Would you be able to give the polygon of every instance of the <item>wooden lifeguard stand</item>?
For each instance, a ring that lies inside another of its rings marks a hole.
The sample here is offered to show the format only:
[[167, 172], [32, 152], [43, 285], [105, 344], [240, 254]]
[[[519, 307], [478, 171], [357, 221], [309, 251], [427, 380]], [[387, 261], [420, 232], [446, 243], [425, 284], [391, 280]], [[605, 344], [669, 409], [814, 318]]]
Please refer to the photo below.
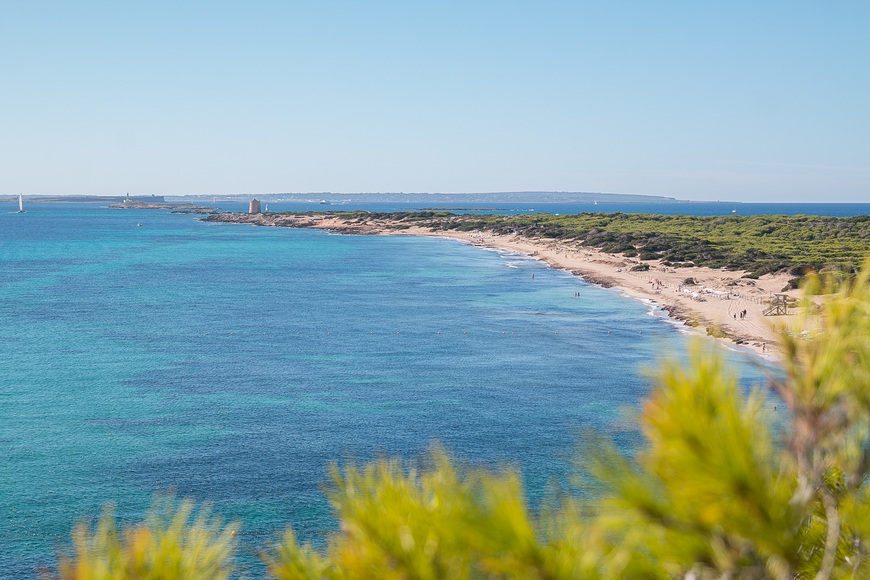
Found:
[[788, 309], [787, 294], [775, 294], [773, 300], [768, 308], [763, 311], [763, 315], [767, 316], [786, 315], [788, 314]]

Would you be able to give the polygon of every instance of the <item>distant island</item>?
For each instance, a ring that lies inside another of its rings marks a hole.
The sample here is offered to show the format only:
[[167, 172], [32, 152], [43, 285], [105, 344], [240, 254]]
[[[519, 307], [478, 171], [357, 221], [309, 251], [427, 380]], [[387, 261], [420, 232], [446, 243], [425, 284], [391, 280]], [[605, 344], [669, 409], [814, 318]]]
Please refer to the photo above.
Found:
[[[523, 191], [519, 192], [456, 193], [351, 193], [320, 192], [298, 193], [265, 193], [161, 195], [115, 196], [81, 195], [24, 195], [26, 203], [108, 203], [140, 202], [148, 204], [163, 203], [191, 203], [248, 202], [252, 195], [265, 202], [290, 202], [340, 204], [345, 203], [392, 203], [434, 205], [446, 209], [462, 209], [455, 204], [476, 204], [476, 210], [491, 210], [499, 203], [651, 203], [684, 203], [688, 201], [662, 196], [627, 194], [576, 192]], [[0, 202], [18, 202], [18, 194], [11, 196], [0, 196]]]
[[500, 203], [593, 203], [597, 202], [642, 203], [674, 203], [682, 201], [671, 197], [646, 195], [605, 193], [576, 192], [521, 191], [517, 192], [456, 193], [375, 193], [371, 192], [347, 193], [328, 192], [251, 194], [215, 195], [211, 194], [176, 196], [171, 196], [172, 199], [194, 200], [247, 201], [254, 195], [260, 200], [269, 202], [286, 201], [300, 202], [357, 203], [371, 203], [376, 202], [436, 205], [446, 207], [453, 207], [456, 203], [471, 204], [479, 204], [487, 207]]
[[[102, 196], [80, 195], [55, 196], [35, 195], [25, 195], [25, 201], [28, 203], [120, 203], [126, 200], [145, 203], [166, 203], [163, 195], [152, 195], [145, 196]], [[18, 195], [8, 197], [0, 197], [0, 202], [18, 202]]]

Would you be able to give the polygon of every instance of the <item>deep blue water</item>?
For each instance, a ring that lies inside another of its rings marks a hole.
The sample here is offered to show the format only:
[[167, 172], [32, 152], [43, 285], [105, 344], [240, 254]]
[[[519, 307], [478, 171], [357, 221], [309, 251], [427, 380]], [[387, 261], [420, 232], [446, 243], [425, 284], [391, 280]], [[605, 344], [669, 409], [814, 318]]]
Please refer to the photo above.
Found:
[[[254, 549], [292, 524], [304, 539], [319, 541], [335, 526], [320, 490], [329, 461], [386, 454], [419, 458], [434, 441], [441, 441], [463, 461], [521, 467], [532, 505], [540, 501], [549, 481], [566, 477], [580, 429], [591, 427], [613, 435], [624, 446], [638, 441], [622, 410], [635, 408], [649, 388], [642, 369], [663, 353], [684, 352], [687, 338], [642, 303], [591, 285], [525, 257], [483, 250], [451, 240], [405, 237], [342, 236], [316, 231], [201, 223], [191, 216], [144, 210], [119, 210], [75, 204], [31, 204], [26, 214], [0, 213], [0, 578], [32, 578], [38, 563], [52, 563], [57, 545], [66, 543], [75, 520], [98, 515], [105, 502], [113, 501], [122, 522], [140, 519], [154, 491], [175, 488], [180, 495], [212, 502], [222, 516], [243, 521], [243, 566], [256, 571]], [[749, 383], [762, 381], [763, 371], [756, 358], [728, 352]]]

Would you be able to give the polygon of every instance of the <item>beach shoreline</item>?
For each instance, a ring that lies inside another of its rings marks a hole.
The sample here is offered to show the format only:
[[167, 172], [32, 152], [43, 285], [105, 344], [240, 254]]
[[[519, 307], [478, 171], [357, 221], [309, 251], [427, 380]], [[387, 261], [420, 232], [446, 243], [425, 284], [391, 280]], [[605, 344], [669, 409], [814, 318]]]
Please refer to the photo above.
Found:
[[[641, 261], [558, 240], [478, 231], [437, 230], [427, 227], [381, 218], [349, 222], [346, 217], [327, 214], [216, 214], [203, 220], [266, 226], [329, 230], [337, 233], [361, 235], [404, 235], [446, 238], [478, 246], [522, 254], [571, 273], [588, 283], [617, 290], [629, 297], [649, 301], [694, 332], [728, 342], [773, 360], [779, 353], [777, 331], [785, 327], [784, 317], [769, 317], [762, 314], [774, 294], [785, 294], [794, 298], [799, 298], [799, 290], [783, 291], [791, 276], [787, 274], [768, 274], [756, 279], [743, 278], [745, 271], [731, 271], [699, 267], [677, 269], [652, 261]], [[631, 270], [642, 263], [650, 266], [646, 271]]]

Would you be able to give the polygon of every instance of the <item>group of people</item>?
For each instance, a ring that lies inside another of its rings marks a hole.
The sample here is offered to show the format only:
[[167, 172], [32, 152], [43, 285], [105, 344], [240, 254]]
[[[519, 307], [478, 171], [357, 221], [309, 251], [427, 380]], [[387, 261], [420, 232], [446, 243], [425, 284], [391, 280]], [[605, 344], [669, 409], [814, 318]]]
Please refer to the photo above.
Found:
[[747, 314], [747, 310], [745, 309], [733, 315], [735, 319], [738, 319], [738, 315], [740, 320], [746, 319], [745, 318]]
[[660, 294], [662, 289], [664, 285], [658, 278], [654, 278], [648, 281], [648, 283], [652, 285], [652, 288], [656, 294]]

